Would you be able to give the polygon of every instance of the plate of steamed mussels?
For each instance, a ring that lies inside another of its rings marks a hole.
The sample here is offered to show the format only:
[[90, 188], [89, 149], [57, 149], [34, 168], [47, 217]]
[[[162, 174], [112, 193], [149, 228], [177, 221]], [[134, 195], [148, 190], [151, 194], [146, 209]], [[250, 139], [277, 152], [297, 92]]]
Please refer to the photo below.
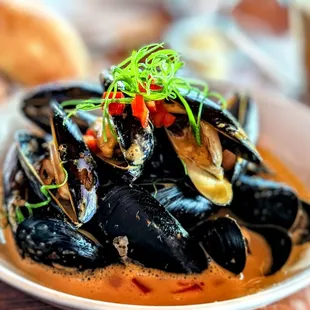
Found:
[[151, 44], [132, 52], [128, 58], [98, 75], [98, 83], [93, 84], [81, 81], [58, 82], [42, 85], [20, 93], [1, 107], [1, 139], [2, 205], [1, 214], [0, 279], [57, 307], [80, 309], [154, 309], [159, 306], [166, 309], [186, 309], [252, 309], [271, 303], [309, 284], [310, 196], [309, 136], [310, 114], [307, 108], [263, 91], [245, 94], [229, 84], [211, 85], [178, 74], [184, 65], [178, 53], [160, 44]]

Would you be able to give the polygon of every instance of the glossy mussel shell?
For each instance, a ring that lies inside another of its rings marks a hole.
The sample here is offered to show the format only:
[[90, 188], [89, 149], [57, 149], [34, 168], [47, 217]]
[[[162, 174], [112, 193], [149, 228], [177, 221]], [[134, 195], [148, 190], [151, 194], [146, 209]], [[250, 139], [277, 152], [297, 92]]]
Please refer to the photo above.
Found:
[[[46, 132], [51, 133], [50, 122], [50, 118], [53, 112], [50, 107], [50, 102], [54, 100], [60, 103], [67, 100], [78, 99], [101, 98], [103, 91], [101, 85], [84, 82], [72, 81], [63, 81], [51, 83], [43, 84], [30, 89], [22, 98], [21, 109], [25, 116]], [[82, 118], [73, 116], [74, 120], [83, 132], [88, 128], [88, 122]], [[68, 109], [75, 107], [67, 106]]]
[[301, 203], [296, 194], [292, 189], [284, 184], [271, 181], [258, 177], [254, 177], [243, 175], [235, 182], [233, 187], [234, 191], [234, 197], [230, 207], [231, 211], [241, 219], [247, 223], [260, 225], [264, 224], [280, 226], [286, 229], [292, 228], [298, 216], [298, 214], [301, 208]]
[[177, 273], [199, 273], [208, 267], [208, 260], [199, 245], [195, 243], [177, 220], [155, 199], [149, 193], [134, 185], [118, 185], [109, 190], [100, 201], [100, 207], [93, 219], [86, 225], [86, 229], [92, 233], [99, 241], [106, 235], [115, 241], [122, 237], [126, 237], [123, 241], [126, 245], [126, 249], [122, 255], [147, 267], [154, 268]]
[[64, 200], [59, 198], [55, 189], [47, 190], [51, 198], [51, 204], [67, 217], [74, 225], [79, 226], [89, 220], [97, 210], [97, 190], [99, 183], [96, 169], [96, 165], [88, 149], [83, 140], [77, 125], [67, 118], [65, 113], [57, 103], [53, 104], [54, 115], [52, 121], [52, 126], [54, 134], [54, 142], [51, 136], [41, 137], [26, 131], [18, 131], [15, 136], [15, 140], [17, 145], [18, 155], [21, 165], [34, 192], [42, 201], [46, 201], [46, 196], [42, 193], [41, 188], [44, 183], [36, 168], [34, 166], [39, 164], [44, 159], [52, 160], [49, 145], [55, 143], [59, 158], [58, 166], [59, 164], [67, 171], [68, 177], [66, 185], [68, 188], [70, 199]]
[[76, 268], [80, 270], [87, 269], [93, 269], [99, 267], [103, 267], [119, 261], [119, 257], [117, 251], [111, 244], [105, 243], [100, 245], [81, 233], [72, 228], [65, 221], [49, 218], [27, 218], [19, 225], [15, 236], [16, 242], [20, 249], [23, 255], [29, 257], [38, 262], [56, 267], [60, 265], [65, 267]]
[[[226, 147], [230, 149], [235, 154], [252, 162], [260, 163], [262, 159], [255, 147], [247, 136], [245, 132], [236, 119], [228, 110], [222, 108], [220, 105], [205, 97], [203, 93], [195, 90], [188, 91], [186, 90], [180, 90], [180, 92], [184, 97], [193, 111], [194, 115], [198, 114], [199, 107], [202, 102], [203, 105], [202, 110], [201, 119], [208, 123], [212, 126], [222, 135], [225, 140], [229, 140]], [[167, 102], [168, 104], [178, 100], [178, 98]]]
[[241, 229], [235, 220], [229, 217], [222, 217], [210, 219], [212, 215], [219, 211], [219, 207], [213, 204], [194, 190], [190, 185], [180, 185], [162, 189], [157, 192], [156, 197], [164, 206], [189, 232], [194, 239], [214, 261], [224, 268], [236, 274], [242, 272], [245, 266], [247, 255], [247, 247], [245, 238], [242, 233]]
[[50, 104], [54, 115], [51, 119], [51, 125], [54, 144], [59, 153], [59, 157], [63, 167], [68, 172], [68, 179], [67, 183], [69, 188], [70, 196], [73, 208], [75, 210], [79, 223], [87, 223], [92, 217], [96, 211], [98, 198], [97, 194], [97, 190], [99, 186], [99, 179], [96, 171], [97, 167], [89, 149], [84, 142], [83, 137], [77, 125], [69, 118], [67, 116], [63, 109], [58, 103], [54, 101]]

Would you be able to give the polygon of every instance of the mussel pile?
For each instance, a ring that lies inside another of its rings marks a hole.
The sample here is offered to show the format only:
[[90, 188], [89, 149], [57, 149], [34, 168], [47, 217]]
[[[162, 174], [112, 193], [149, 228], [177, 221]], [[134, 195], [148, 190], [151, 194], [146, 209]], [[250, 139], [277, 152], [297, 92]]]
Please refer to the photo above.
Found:
[[[268, 181], [258, 176], [261, 171], [267, 171], [255, 147], [258, 137], [259, 127], [257, 107], [251, 98], [237, 94], [230, 97], [228, 108], [224, 109], [195, 90], [183, 94], [193, 112], [197, 114], [201, 103], [201, 145], [196, 142], [182, 103], [175, 99], [166, 100], [163, 105], [175, 118], [175, 122], [166, 128], [155, 128], [150, 121], [143, 127], [127, 106], [120, 115], [109, 116], [117, 137], [107, 130], [107, 141], [102, 140], [101, 116], [94, 113], [82, 111], [70, 118], [60, 103], [70, 99], [101, 98], [109, 83], [109, 79], [101, 76], [101, 86], [82, 83], [63, 83], [43, 85], [28, 92], [21, 101], [21, 109], [25, 116], [41, 129], [40, 133], [24, 130], [16, 132], [13, 146], [7, 156], [4, 168], [4, 180], [5, 206], [10, 226], [21, 255], [47, 265], [73, 267], [79, 270], [101, 268], [109, 265], [133, 263], [170, 272], [190, 274], [203, 272], [212, 260], [235, 275], [241, 273], [251, 252], [243, 228], [252, 230], [263, 236], [270, 246], [273, 260], [267, 274], [273, 274], [286, 263], [293, 245], [309, 241], [309, 206], [298, 198], [295, 191], [283, 184]], [[85, 133], [94, 132], [96, 148], [89, 147]], [[220, 216], [219, 210], [225, 210], [230, 216]]]

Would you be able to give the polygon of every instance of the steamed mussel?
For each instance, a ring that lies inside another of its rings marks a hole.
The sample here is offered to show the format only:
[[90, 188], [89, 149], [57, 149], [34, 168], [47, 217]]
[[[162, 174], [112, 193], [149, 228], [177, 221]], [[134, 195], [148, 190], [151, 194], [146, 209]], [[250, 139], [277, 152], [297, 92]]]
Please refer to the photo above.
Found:
[[[204, 91], [188, 83], [182, 84], [179, 79], [171, 80], [168, 87], [160, 76], [161, 71], [143, 75], [143, 71], [153, 60], [159, 67], [161, 62], [172, 61], [167, 55], [159, 61], [155, 53], [146, 53], [147, 59], [142, 67], [142, 58], [136, 64], [141, 75], [135, 85], [131, 83], [129, 62], [124, 62], [121, 67], [115, 67], [100, 76], [101, 86], [75, 82], [42, 85], [28, 92], [22, 100], [22, 110], [26, 117], [41, 129], [40, 134], [25, 130], [16, 131], [13, 147], [7, 155], [3, 172], [5, 207], [8, 221], [21, 255], [46, 265], [76, 268], [80, 270], [132, 264], [178, 274], [200, 274], [209, 269], [211, 264], [216, 264], [235, 275], [242, 274], [253, 251], [252, 234], [258, 234], [269, 247], [272, 262], [263, 270], [265, 275], [275, 274], [287, 263], [294, 245], [309, 242], [310, 206], [300, 199], [293, 189], [281, 183], [265, 180], [260, 172], [268, 172], [256, 147], [259, 135], [258, 108], [249, 96], [235, 94], [227, 100], [227, 107], [223, 107]], [[160, 97], [166, 90], [172, 89], [165, 98]]]

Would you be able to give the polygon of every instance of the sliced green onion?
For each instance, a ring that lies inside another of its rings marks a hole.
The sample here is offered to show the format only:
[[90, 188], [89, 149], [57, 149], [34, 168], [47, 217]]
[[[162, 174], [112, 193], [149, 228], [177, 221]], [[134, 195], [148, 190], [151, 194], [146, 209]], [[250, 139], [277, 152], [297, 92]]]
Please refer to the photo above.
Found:
[[200, 126], [202, 110], [203, 106], [203, 101], [202, 101], [199, 106], [198, 114], [197, 119], [197, 125], [195, 135], [196, 140], [199, 145], [201, 145], [202, 144], [201, 139], [201, 131], [200, 133], [201, 126]]
[[20, 209], [20, 207], [16, 207], [15, 211], [17, 223], [19, 224], [23, 222], [25, 219], [24, 215], [23, 214]]
[[187, 167], [185, 162], [181, 159], [181, 162], [184, 168], [185, 175], [188, 175], [188, 172]]
[[[167, 99], [175, 99], [178, 97], [185, 109], [189, 119], [190, 124], [198, 144], [201, 144], [200, 131], [200, 123], [201, 111], [197, 116], [197, 124], [194, 115], [190, 107], [184, 97], [180, 94], [180, 90], [190, 91], [195, 90], [202, 93], [206, 97], [213, 97], [219, 100], [223, 108], [227, 108], [227, 102], [221, 95], [215, 92], [210, 92], [208, 86], [205, 82], [198, 80], [185, 78], [177, 76], [178, 71], [184, 66], [184, 62], [180, 60], [180, 55], [176, 51], [164, 48], [164, 43], [154, 43], [143, 47], [136, 51], [134, 50], [129, 57], [117, 65], [111, 68], [111, 73], [113, 80], [106, 92], [106, 98], [103, 99], [69, 100], [61, 104], [65, 107], [71, 105], [75, 106], [74, 110], [69, 111], [69, 116], [74, 115], [78, 110], [90, 111], [102, 108], [103, 124], [103, 140], [107, 142], [106, 123], [107, 121], [111, 133], [116, 137], [115, 129], [110, 118], [108, 107], [111, 102], [127, 103], [131, 103], [136, 94], [142, 95], [145, 101], [157, 101]], [[118, 84], [120, 81], [123, 85], [122, 92], [130, 98], [119, 99], [109, 98], [112, 91], [115, 98], [118, 89]], [[161, 89], [152, 90], [151, 86], [155, 82]], [[139, 85], [143, 85], [145, 92], [140, 91]], [[201, 110], [201, 105], [198, 109]]]
[[[55, 189], [59, 189], [60, 188], [66, 184], [68, 180], [68, 175], [67, 171], [63, 168], [62, 168], [65, 174], [65, 176], [64, 180], [61, 184], [43, 185], [40, 188], [41, 193], [46, 197], [46, 200], [43, 201], [38, 203], [34, 203], [34, 204], [26, 202], [25, 205], [25, 206], [27, 209], [30, 217], [33, 214], [32, 209], [40, 208], [45, 206], [49, 204], [51, 200], [50, 193], [49, 195], [49, 190]], [[23, 215], [20, 210], [20, 214], [19, 215], [15, 214], [18, 216], [21, 218], [21, 214], [23, 217]], [[19, 209], [20, 208], [18, 208], [15, 210]]]

